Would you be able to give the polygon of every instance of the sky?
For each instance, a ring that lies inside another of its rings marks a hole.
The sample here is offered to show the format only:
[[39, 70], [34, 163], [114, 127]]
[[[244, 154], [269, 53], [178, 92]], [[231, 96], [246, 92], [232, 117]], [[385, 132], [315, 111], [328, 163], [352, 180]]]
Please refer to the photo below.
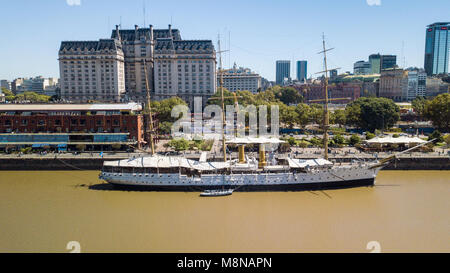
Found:
[[216, 46], [220, 34], [223, 49], [229, 49], [223, 56], [224, 67], [230, 67], [236, 62], [238, 66], [248, 67], [270, 80], [275, 80], [275, 60], [292, 60], [291, 77], [295, 77], [294, 60], [308, 60], [308, 76], [324, 70], [322, 56], [318, 54], [322, 49], [322, 34], [325, 35], [326, 45], [335, 49], [328, 54], [328, 68], [341, 67], [340, 72], [353, 71], [353, 63], [360, 60], [367, 60], [370, 53], [397, 54], [399, 67], [423, 67], [426, 25], [436, 22], [450, 21], [449, 0], [240, 0], [175, 0], [167, 1], [145, 0], [2, 0], [0, 6], [0, 79], [12, 80], [19, 77], [59, 77], [58, 50], [62, 40], [96, 40], [109, 37], [116, 24], [121, 24], [122, 29], [134, 29], [135, 23], [141, 27], [153, 24], [155, 28], [167, 28], [168, 24], [180, 30], [183, 39], [211, 39]]

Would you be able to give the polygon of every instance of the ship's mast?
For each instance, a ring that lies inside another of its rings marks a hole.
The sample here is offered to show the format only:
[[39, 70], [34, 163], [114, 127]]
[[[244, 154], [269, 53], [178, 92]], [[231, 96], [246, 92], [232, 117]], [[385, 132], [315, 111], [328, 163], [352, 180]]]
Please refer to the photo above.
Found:
[[151, 105], [150, 90], [149, 85], [147, 71], [146, 62], [147, 61], [143, 60], [145, 78], [146, 88], [146, 98], [147, 100], [146, 105], [148, 113], [148, 122], [146, 130], [150, 141], [151, 155], [154, 155], [155, 153], [154, 141], [153, 136], [153, 121]]
[[225, 131], [226, 127], [225, 108], [224, 96], [223, 85], [223, 81], [222, 60], [222, 53], [221, 49], [220, 34], [219, 37], [218, 41], [219, 57], [219, 72], [218, 70], [220, 80], [219, 81], [219, 86], [221, 94], [222, 115], [222, 136], [223, 156], [224, 162], [228, 161], [227, 160], [226, 151], [226, 146]]
[[324, 157], [327, 161], [328, 159], [328, 135], [329, 123], [328, 94], [328, 76], [327, 59], [326, 52], [328, 51], [325, 46], [325, 38], [323, 34], [323, 48], [325, 72], [324, 86], [325, 96], [324, 118], [324, 124], [323, 126], [324, 134], [323, 138], [324, 142]]

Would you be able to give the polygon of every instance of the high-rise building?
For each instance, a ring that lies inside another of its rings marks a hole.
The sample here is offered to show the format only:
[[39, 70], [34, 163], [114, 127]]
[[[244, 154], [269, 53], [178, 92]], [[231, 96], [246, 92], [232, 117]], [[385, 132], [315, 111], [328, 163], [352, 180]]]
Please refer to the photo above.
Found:
[[397, 66], [397, 59], [396, 55], [382, 55], [378, 54], [373, 54], [369, 56], [369, 61], [371, 68], [371, 73], [369, 74], [380, 74], [382, 70], [387, 69], [396, 68]]
[[108, 102], [120, 102], [122, 97], [125, 92], [124, 69], [124, 55], [120, 41], [115, 39], [102, 39], [98, 41], [68, 41], [62, 42], [59, 52], [60, 77], [61, 85], [61, 98], [75, 102], [97, 101]]
[[396, 68], [397, 64], [397, 56], [395, 55], [382, 55], [381, 58], [381, 70], [387, 69]]
[[3, 88], [8, 89], [6, 90], [11, 90], [11, 82], [10, 82], [7, 80], [1, 80], [0, 83], [0, 87]]
[[[111, 39], [99, 40], [115, 46], [100, 54], [94, 46], [97, 42], [62, 42], [75, 44], [71, 47], [77, 53], [81, 52], [86, 54], [81, 60], [77, 60], [75, 64], [84, 67], [74, 67], [80, 70], [70, 74], [71, 79], [63, 78], [66, 68], [61, 68], [61, 97], [72, 100], [78, 98], [82, 100], [90, 99], [103, 101], [118, 100], [145, 102], [147, 95], [147, 83], [153, 99], [158, 100], [176, 96], [193, 103], [194, 96], [211, 97], [216, 91], [216, 60], [214, 46], [210, 40], [182, 40], [179, 30], [173, 29], [170, 24], [168, 29], [153, 29], [152, 25], [147, 28], [140, 28], [136, 25], [133, 30], [121, 30], [118, 25], [112, 32]], [[101, 59], [98, 68], [91, 67], [87, 64], [79, 63], [84, 59], [89, 60], [97, 58]], [[83, 43], [92, 43], [88, 51], [82, 48]], [[91, 88], [86, 93], [86, 88], [92, 85], [96, 88], [94, 93]], [[74, 85], [67, 90], [68, 81], [73, 81]], [[60, 67], [66, 65], [60, 57]], [[81, 92], [83, 97], [71, 95]], [[105, 57], [110, 63], [106, 63]], [[65, 53], [60, 51], [60, 55]], [[97, 86], [93, 83], [97, 81]]]
[[430, 76], [438, 74], [449, 73], [450, 43], [450, 22], [439, 22], [427, 26], [426, 34], [425, 57], [425, 61], [424, 65], [426, 73]]
[[307, 76], [307, 61], [303, 60], [304, 61], [297, 61], [297, 80], [301, 82], [306, 82]]
[[367, 75], [372, 73], [372, 69], [371, 64], [370, 62], [363, 61], [359, 61], [354, 64], [354, 74], [359, 75]]
[[276, 84], [279, 85], [284, 85], [282, 84], [286, 82], [287, 79], [289, 82], [290, 78], [290, 68], [291, 64], [289, 60], [280, 60], [276, 61]]
[[371, 66], [371, 74], [380, 74], [381, 70], [381, 55], [379, 54], [373, 54], [369, 56], [369, 62]]
[[407, 68], [408, 76], [408, 82], [407, 101], [411, 101], [418, 97], [425, 97], [426, 95], [426, 83], [427, 75], [425, 71], [423, 69], [409, 68], [408, 70]]

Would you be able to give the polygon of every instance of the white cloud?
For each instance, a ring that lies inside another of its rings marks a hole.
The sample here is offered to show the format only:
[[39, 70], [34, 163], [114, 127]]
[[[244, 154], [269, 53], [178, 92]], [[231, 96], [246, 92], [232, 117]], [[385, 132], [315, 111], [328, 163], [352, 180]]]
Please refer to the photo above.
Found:
[[381, 4], [381, 0], [366, 0], [367, 4], [370, 6], [380, 6]]
[[66, 3], [70, 6], [80, 6], [81, 4], [81, 0], [66, 0]]

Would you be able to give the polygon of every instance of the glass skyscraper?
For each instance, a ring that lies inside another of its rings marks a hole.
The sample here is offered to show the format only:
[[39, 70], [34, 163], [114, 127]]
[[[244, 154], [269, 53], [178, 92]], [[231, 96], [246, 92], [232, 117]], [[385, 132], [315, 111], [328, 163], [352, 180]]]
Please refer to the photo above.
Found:
[[297, 80], [301, 82], [305, 82], [307, 78], [307, 61], [297, 61]]
[[449, 73], [449, 65], [450, 43], [450, 22], [439, 22], [427, 26], [426, 34], [425, 57], [425, 65], [424, 63], [425, 70], [428, 75], [433, 75], [445, 73]]
[[290, 79], [290, 65], [291, 65], [289, 60], [278, 60], [280, 61], [276, 61], [276, 84], [278, 85], [282, 85], [284, 81], [285, 77], [286, 78]]

